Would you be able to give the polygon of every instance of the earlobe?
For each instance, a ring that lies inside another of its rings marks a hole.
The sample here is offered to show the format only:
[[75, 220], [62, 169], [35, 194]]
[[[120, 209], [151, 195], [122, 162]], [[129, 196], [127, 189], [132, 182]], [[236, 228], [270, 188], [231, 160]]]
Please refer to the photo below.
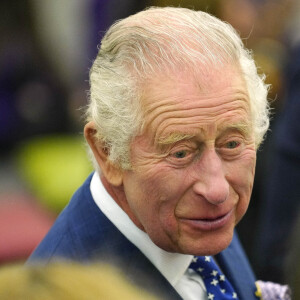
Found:
[[106, 169], [104, 172], [102, 168], [103, 174], [105, 176], [109, 183], [115, 186], [121, 186], [123, 183], [123, 174], [122, 170], [113, 164], [108, 160], [106, 164]]
[[115, 186], [121, 186], [123, 182], [123, 173], [121, 169], [109, 160], [109, 149], [98, 140], [96, 136], [97, 130], [94, 122], [90, 122], [85, 125], [84, 130], [84, 134], [85, 138], [89, 145], [98, 164], [102, 172], [102, 173], [109, 183]]

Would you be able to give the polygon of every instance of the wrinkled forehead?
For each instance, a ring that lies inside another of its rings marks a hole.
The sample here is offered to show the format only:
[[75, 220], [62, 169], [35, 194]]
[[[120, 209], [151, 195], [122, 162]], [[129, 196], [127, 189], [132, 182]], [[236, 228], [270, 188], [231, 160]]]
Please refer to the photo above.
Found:
[[[242, 74], [237, 67], [228, 65], [220, 69], [210, 69], [205, 73], [196, 71], [192, 72], [180, 71], [176, 73], [157, 73], [155, 77], [150, 79], [144, 86], [141, 99], [144, 118], [143, 130], [150, 131], [157, 137], [161, 133], [166, 131], [166, 127], [171, 128], [178, 125], [187, 132], [193, 128], [195, 129], [213, 123], [219, 123], [219, 120], [225, 120], [227, 125], [233, 120], [232, 115], [239, 118], [240, 113], [247, 124], [247, 127], [252, 128], [251, 121], [251, 111], [246, 84]], [[232, 114], [233, 110], [236, 113]]]
[[168, 70], [162, 71], [156, 70], [156, 73], [149, 77], [140, 84], [141, 90], [141, 104], [145, 112], [154, 105], [155, 107], [157, 101], [162, 99], [171, 97], [181, 102], [188, 94], [192, 94], [201, 98], [206, 96], [211, 97], [215, 95], [217, 98], [210, 101], [217, 101], [218, 95], [222, 96], [224, 94], [235, 91], [243, 93], [249, 104], [249, 95], [245, 79], [241, 70], [238, 64], [234, 63], [235, 64], [229, 64], [217, 66], [215, 65], [204, 66], [202, 65], [198, 68], [178, 68], [174, 70]]

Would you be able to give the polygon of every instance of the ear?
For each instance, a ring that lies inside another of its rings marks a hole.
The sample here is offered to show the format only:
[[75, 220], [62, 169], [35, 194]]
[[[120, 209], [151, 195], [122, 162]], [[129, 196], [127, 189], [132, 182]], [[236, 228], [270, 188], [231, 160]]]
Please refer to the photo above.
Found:
[[94, 122], [90, 122], [85, 125], [84, 130], [84, 135], [92, 151], [97, 162], [100, 167], [103, 174], [109, 183], [115, 186], [121, 186], [123, 182], [123, 173], [121, 169], [109, 160], [109, 149], [98, 140], [96, 136], [97, 130]]

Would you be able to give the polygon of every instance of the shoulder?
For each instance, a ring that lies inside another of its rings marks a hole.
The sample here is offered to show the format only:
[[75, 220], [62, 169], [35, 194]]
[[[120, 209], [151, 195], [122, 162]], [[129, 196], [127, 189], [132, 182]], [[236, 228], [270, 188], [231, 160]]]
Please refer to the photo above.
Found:
[[100, 212], [93, 201], [89, 187], [92, 175], [90, 175], [84, 183], [75, 193], [69, 203], [60, 214], [48, 233], [35, 250], [28, 261], [42, 260], [46, 262], [53, 259], [53, 257], [60, 257], [68, 259], [76, 259], [81, 260], [82, 254], [80, 250], [80, 240], [89, 234], [89, 229], [93, 229], [96, 225], [93, 225], [95, 218], [99, 218]]

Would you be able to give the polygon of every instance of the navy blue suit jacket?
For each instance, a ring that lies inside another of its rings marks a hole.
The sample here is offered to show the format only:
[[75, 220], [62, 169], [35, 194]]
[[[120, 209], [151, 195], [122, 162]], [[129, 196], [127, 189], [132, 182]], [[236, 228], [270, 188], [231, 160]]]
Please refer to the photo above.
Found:
[[[102, 260], [106, 262], [109, 261], [121, 268], [125, 276], [132, 282], [152, 292], [157, 291], [163, 299], [181, 299], [175, 290], [139, 249], [128, 240], [111, 222], [101, 211], [95, 203], [90, 192], [90, 183], [92, 175], [91, 174], [84, 184], [77, 191], [66, 208], [61, 213], [47, 235], [29, 258], [28, 263], [39, 262], [47, 263], [60, 258], [87, 263]], [[240, 299], [249, 300], [258, 299], [254, 296], [255, 288], [255, 279], [246, 257], [236, 235], [228, 248], [216, 256], [216, 258], [224, 273], [230, 281], [238, 294]]]

